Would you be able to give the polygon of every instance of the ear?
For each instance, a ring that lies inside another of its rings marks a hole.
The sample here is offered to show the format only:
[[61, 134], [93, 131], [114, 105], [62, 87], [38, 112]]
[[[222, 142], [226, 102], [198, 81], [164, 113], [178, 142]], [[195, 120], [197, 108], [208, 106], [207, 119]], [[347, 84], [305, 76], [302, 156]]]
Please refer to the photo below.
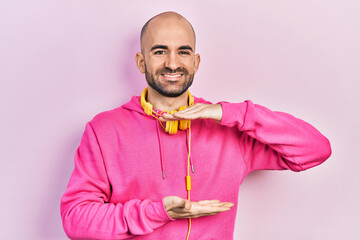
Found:
[[200, 55], [198, 54], [195, 55], [194, 69], [194, 73], [196, 73], [199, 67], [200, 61]]
[[140, 72], [144, 74], [145, 73], [145, 69], [144, 56], [141, 52], [137, 52], [136, 56], [135, 57], [136, 64], [138, 69], [139, 69]]

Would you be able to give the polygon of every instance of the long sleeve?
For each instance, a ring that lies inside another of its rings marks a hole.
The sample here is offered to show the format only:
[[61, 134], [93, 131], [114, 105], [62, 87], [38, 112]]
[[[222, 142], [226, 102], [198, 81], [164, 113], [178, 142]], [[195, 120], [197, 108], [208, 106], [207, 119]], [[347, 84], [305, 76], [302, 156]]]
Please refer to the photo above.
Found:
[[302, 171], [320, 164], [328, 158], [331, 154], [331, 148], [328, 139], [322, 135], [319, 131], [309, 124], [286, 113], [272, 111], [262, 106], [254, 104], [250, 101], [246, 101], [241, 103], [233, 103], [221, 102], [223, 110], [223, 116], [221, 124], [231, 127], [236, 127], [239, 132], [239, 145], [246, 163], [249, 172], [256, 170], [267, 169], [289, 169], [293, 171]]
[[87, 124], [79, 147], [75, 155], [75, 167], [66, 191], [63, 196], [61, 202], [61, 213], [64, 229], [69, 238], [74, 239], [124, 239], [132, 237], [135, 235], [142, 235], [150, 233], [157, 228], [172, 220], [167, 214], [164, 208], [162, 201], [154, 202], [147, 199], [141, 200], [137, 199], [133, 199], [123, 203], [110, 203], [111, 188], [106, 171], [102, 154], [96, 135], [90, 123]]

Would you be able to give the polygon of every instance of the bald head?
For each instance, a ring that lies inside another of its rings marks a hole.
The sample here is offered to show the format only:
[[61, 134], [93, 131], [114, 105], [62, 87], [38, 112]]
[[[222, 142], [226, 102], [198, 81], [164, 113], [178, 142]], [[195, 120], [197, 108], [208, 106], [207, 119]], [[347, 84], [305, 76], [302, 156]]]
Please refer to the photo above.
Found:
[[139, 71], [144, 74], [149, 87], [149, 94], [158, 94], [167, 97], [174, 97], [185, 96], [184, 99], [187, 98], [186, 92], [193, 82], [194, 76], [198, 69], [200, 61], [200, 55], [195, 52], [195, 33], [190, 23], [183, 17], [177, 13], [173, 12], [164, 12], [150, 19], [144, 26], [141, 32], [141, 52], [136, 53], [135, 60]]
[[140, 41], [141, 45], [141, 51], [144, 52], [144, 46], [149, 37], [150, 39], [152, 34], [154, 34], [158, 31], [160, 31], [167, 28], [175, 28], [173, 27], [181, 28], [186, 32], [190, 34], [191, 34], [191, 38], [193, 38], [194, 47], [195, 49], [195, 43], [196, 39], [195, 32], [190, 22], [181, 15], [175, 12], [164, 12], [155, 16], [148, 20], [142, 28], [141, 31]]

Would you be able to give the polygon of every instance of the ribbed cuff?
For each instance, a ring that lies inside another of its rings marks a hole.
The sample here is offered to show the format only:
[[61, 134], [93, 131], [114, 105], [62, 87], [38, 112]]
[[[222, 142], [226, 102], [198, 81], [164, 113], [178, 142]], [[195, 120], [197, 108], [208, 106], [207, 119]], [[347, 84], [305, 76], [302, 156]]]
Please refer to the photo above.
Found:
[[247, 102], [236, 103], [220, 102], [218, 103], [222, 105], [223, 115], [220, 124], [225, 125], [231, 127], [238, 125], [239, 127], [243, 126], [244, 122], [245, 115], [247, 110], [247, 106], [248, 106]]
[[165, 224], [170, 221], [171, 221], [175, 220], [171, 218], [166, 211], [164, 206], [163, 201], [159, 201], [161, 202], [149, 202], [146, 208], [145, 209], [145, 213], [149, 224], [152, 229], [155, 229]]

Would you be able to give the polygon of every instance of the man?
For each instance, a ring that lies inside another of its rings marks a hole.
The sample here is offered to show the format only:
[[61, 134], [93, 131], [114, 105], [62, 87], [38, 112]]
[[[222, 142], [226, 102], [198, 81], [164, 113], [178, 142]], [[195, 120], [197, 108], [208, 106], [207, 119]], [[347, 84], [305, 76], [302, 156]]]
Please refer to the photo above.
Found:
[[[212, 104], [200, 98], [193, 98], [188, 91], [200, 62], [200, 55], [195, 53], [195, 33], [190, 23], [179, 14], [172, 12], [165, 12], [154, 17], [145, 24], [141, 33], [141, 52], [136, 54], [136, 63], [139, 70], [145, 75], [148, 85], [141, 97], [133, 97], [130, 102], [114, 110], [101, 113], [88, 123], [75, 157], [75, 168], [61, 203], [61, 212], [64, 228], [68, 236], [73, 239], [123, 239], [127, 238], [142, 239], [232, 239], [234, 227], [239, 186], [247, 174], [255, 170], [264, 169], [289, 169], [295, 171], [301, 171], [320, 164], [330, 156], [331, 152], [329, 141], [311, 125], [286, 113], [271, 111], [250, 101], [239, 103], [226, 103]], [[181, 124], [184, 131], [178, 129], [176, 120], [182, 120]], [[161, 128], [166, 123], [170, 134]]]

